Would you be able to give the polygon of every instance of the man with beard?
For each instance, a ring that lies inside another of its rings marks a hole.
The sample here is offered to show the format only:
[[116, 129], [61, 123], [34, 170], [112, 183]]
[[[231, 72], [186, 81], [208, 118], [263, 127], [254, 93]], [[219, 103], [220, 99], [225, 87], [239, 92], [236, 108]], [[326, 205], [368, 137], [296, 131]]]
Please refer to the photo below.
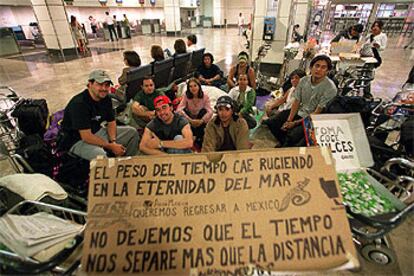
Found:
[[[95, 70], [90, 73], [88, 80], [87, 89], [72, 98], [66, 107], [64, 113], [64, 118], [62, 124], [62, 129], [58, 139], [58, 145], [60, 149], [67, 150], [84, 159], [91, 160], [100, 155], [107, 156], [132, 156], [136, 154], [138, 149], [139, 137], [137, 132], [134, 128], [127, 126], [116, 126], [116, 123], [111, 99], [107, 96], [112, 82], [108, 74], [103, 70]], [[103, 126], [106, 121], [106, 126]]]
[[146, 126], [148, 122], [155, 118], [156, 114], [155, 115], [154, 99], [161, 95], [165, 94], [159, 89], [155, 89], [155, 84], [153, 80], [152, 76], [146, 76], [143, 81], [142, 90], [137, 93], [134, 98], [134, 102], [133, 102], [131, 107], [134, 119], [137, 126], [142, 129]]
[[145, 128], [141, 142], [139, 147], [140, 151], [148, 155], [171, 154], [188, 153], [192, 152], [191, 148], [193, 145], [193, 134], [189, 123], [185, 118], [178, 114], [173, 113], [173, 110], [171, 100], [166, 96], [162, 95], [154, 98], [155, 115], [156, 117], [149, 122]]

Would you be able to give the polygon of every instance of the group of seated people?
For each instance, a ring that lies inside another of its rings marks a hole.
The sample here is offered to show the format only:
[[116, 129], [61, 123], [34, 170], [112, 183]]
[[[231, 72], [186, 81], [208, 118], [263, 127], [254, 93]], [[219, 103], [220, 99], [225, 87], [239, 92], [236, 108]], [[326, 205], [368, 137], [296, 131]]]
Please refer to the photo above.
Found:
[[[149, 155], [156, 154], [189, 153], [196, 151], [206, 152], [249, 149], [253, 146], [249, 139], [249, 130], [256, 127], [257, 123], [253, 110], [256, 103], [255, 80], [254, 70], [249, 66], [247, 53], [241, 52], [238, 56], [238, 63], [231, 68], [227, 81], [228, 93], [218, 98], [212, 107], [206, 88], [222, 78], [221, 70], [213, 63], [214, 59], [212, 53], [204, 53], [202, 64], [195, 75], [186, 82], [186, 90], [181, 97], [178, 106], [174, 107], [172, 96], [167, 92], [167, 88], [156, 88], [152, 76], [145, 77], [142, 86], [133, 99], [131, 107], [135, 126], [117, 126], [111, 100], [108, 95], [112, 82], [108, 74], [102, 70], [95, 70], [89, 75], [87, 89], [72, 98], [66, 108], [58, 143], [60, 148], [68, 150], [85, 159], [92, 160], [99, 155], [112, 156], [132, 156], [140, 153]], [[295, 70], [290, 76], [291, 86], [282, 97], [266, 104], [267, 119], [263, 121], [278, 141], [280, 146], [304, 146], [302, 119], [312, 114], [321, 113], [326, 104], [337, 94], [336, 85], [326, 76], [333, 66], [329, 56], [321, 55], [315, 57], [310, 64], [311, 73], [308, 77], [302, 70]], [[140, 65], [139, 56], [123, 53], [127, 64]], [[120, 82], [124, 80], [121, 75]], [[103, 122], [108, 122], [104, 127]]]

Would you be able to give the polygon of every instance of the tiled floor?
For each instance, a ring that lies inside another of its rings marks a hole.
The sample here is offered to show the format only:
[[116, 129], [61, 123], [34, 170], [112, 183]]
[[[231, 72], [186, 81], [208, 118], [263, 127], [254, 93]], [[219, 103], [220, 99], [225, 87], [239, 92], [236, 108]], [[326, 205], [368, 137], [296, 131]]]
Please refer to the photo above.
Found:
[[[152, 44], [159, 44], [164, 48], [172, 48], [176, 37], [170, 37], [159, 35], [154, 36], [141, 36], [135, 37], [130, 40], [121, 40], [117, 42], [91, 42], [90, 46], [93, 50], [92, 56], [63, 62], [57, 62], [40, 53], [32, 53], [26, 57], [0, 58], [0, 85], [7, 85], [13, 88], [23, 97], [46, 98], [52, 112], [64, 107], [70, 98], [85, 88], [87, 77], [91, 69], [100, 68], [107, 69], [114, 80], [121, 73], [123, 66], [122, 50], [134, 50], [139, 53], [144, 65], [150, 61], [150, 48]], [[414, 64], [414, 50], [402, 50], [408, 38], [400, 37], [391, 37], [388, 47], [383, 54], [383, 65], [377, 70], [375, 80], [372, 87], [373, 95], [383, 97], [391, 97], [399, 90], [406, 79], [409, 71]], [[414, 220], [410, 219], [391, 234], [391, 240], [399, 261], [393, 265], [383, 267], [362, 262], [362, 269], [352, 274], [365, 275], [414, 275], [414, 255], [413, 228]], [[237, 35], [237, 29], [198, 29], [193, 32], [198, 33], [199, 45], [205, 48], [215, 56], [215, 60], [228, 69], [231, 64], [235, 54], [244, 49], [245, 40]], [[0, 161], [0, 176], [13, 172], [5, 161]], [[256, 144], [260, 147], [268, 147], [274, 145], [263, 140]], [[336, 274], [351, 274], [351, 272], [341, 272]]]

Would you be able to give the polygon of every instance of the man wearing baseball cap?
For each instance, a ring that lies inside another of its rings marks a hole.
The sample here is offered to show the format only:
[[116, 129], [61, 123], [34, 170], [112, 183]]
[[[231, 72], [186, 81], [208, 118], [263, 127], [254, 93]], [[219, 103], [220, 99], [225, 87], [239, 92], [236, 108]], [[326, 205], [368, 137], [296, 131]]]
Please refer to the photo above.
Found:
[[[111, 99], [107, 96], [112, 82], [108, 74], [103, 70], [98, 69], [91, 72], [88, 79], [87, 89], [72, 98], [66, 107], [64, 113], [64, 117], [58, 139], [58, 147], [63, 150], [67, 150], [84, 159], [91, 160], [100, 155], [107, 156], [132, 156], [136, 154], [138, 150], [139, 136], [137, 132], [134, 128], [127, 126], [118, 126], [117, 128]], [[102, 125], [106, 122], [106, 127]]]
[[185, 118], [178, 114], [173, 113], [173, 110], [171, 101], [166, 95], [162, 95], [155, 98], [154, 101], [155, 113], [156, 117], [149, 122], [145, 128], [143, 136], [139, 146], [140, 151], [149, 155], [187, 153], [192, 153], [191, 149], [193, 145], [193, 136], [189, 122]]
[[237, 115], [234, 102], [231, 97], [226, 95], [218, 98], [216, 105], [217, 115], [210, 120], [206, 127], [205, 132], [202, 150], [204, 152], [224, 151], [249, 149], [249, 129], [245, 119]]

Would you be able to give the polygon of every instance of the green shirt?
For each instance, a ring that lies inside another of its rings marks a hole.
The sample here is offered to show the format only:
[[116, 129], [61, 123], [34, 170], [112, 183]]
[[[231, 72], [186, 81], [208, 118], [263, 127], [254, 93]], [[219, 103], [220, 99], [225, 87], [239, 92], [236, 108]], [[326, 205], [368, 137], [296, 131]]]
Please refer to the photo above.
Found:
[[139, 104], [144, 106], [148, 108], [149, 111], [151, 111], [155, 110], [154, 103], [154, 99], [159, 96], [164, 94], [163, 92], [157, 89], [151, 94], [145, 94], [143, 90], [139, 91], [136, 95], [135, 94], [134, 101], [137, 101]]

